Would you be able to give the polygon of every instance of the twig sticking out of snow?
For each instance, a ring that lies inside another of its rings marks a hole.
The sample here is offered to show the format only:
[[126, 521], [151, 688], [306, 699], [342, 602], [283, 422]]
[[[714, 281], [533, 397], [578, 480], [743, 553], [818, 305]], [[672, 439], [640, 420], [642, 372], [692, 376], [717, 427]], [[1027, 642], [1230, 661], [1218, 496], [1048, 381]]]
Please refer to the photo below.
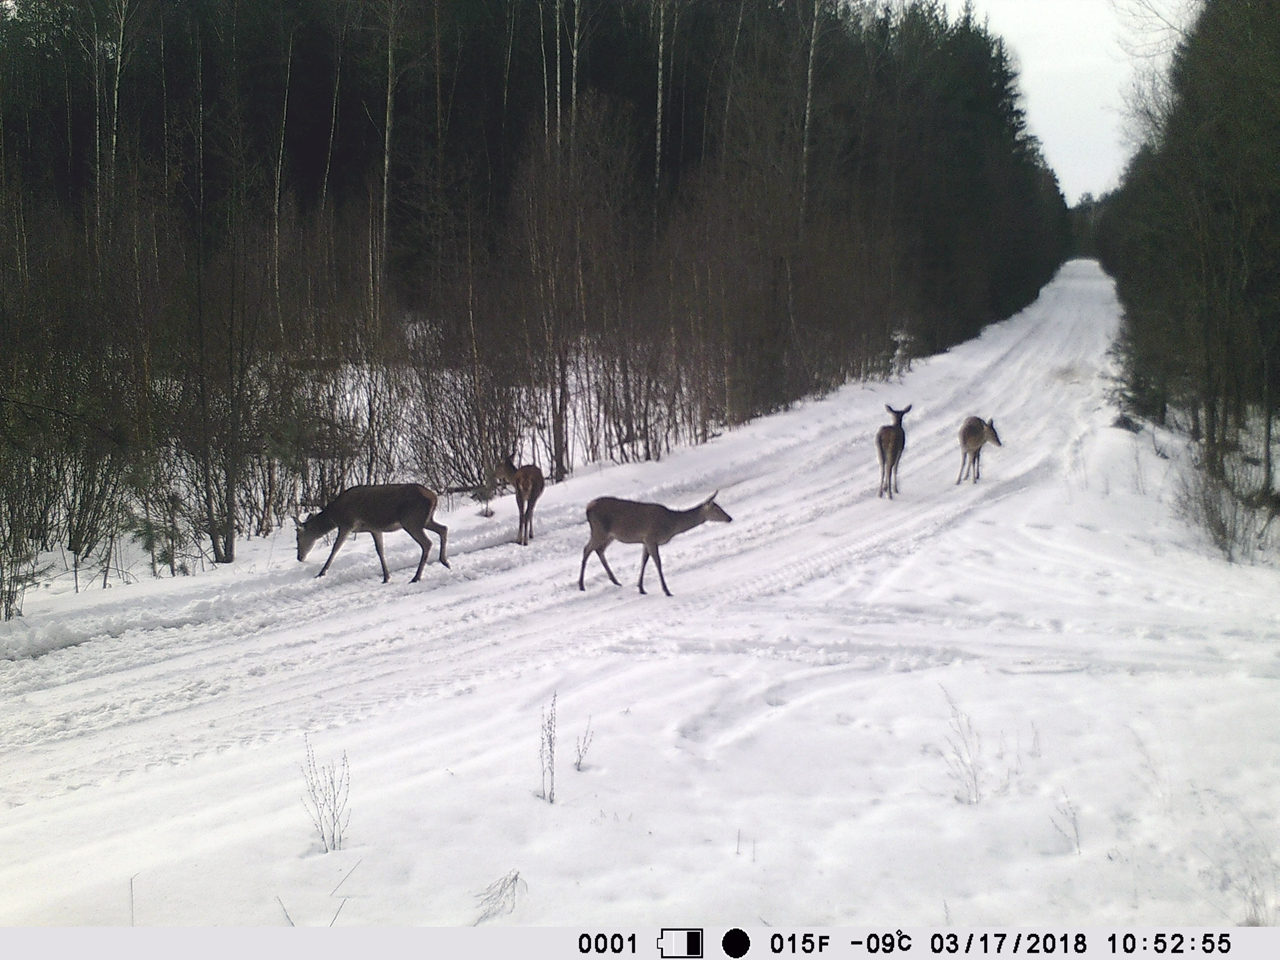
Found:
[[527, 890], [529, 885], [520, 879], [518, 869], [513, 871], [490, 884], [482, 893], [477, 895], [484, 909], [473, 925], [477, 926], [503, 913], [512, 913], [516, 905], [518, 890], [522, 886]]
[[576, 738], [576, 757], [574, 765], [576, 770], [581, 772], [583, 762], [591, 744], [594, 734], [591, 728], [591, 717], [589, 717], [586, 729], [582, 738]]

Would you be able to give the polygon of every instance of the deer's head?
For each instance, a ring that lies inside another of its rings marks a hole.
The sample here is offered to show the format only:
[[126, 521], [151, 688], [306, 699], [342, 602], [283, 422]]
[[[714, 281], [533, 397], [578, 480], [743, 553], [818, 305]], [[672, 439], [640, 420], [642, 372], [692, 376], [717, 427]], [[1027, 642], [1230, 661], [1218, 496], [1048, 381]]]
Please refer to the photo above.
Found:
[[294, 517], [297, 539], [297, 561], [304, 561], [315, 543], [323, 535], [316, 529], [317, 525], [313, 524], [314, 517], [309, 517], [303, 522]]
[[994, 427], [993, 417], [987, 421], [985, 425], [986, 431], [986, 438], [988, 442], [992, 442], [997, 446], [1002, 446], [1000, 439]]
[[699, 505], [703, 515], [704, 520], [708, 521], [723, 522], [732, 522], [732, 517], [717, 504], [714, 501], [719, 492], [717, 491]]

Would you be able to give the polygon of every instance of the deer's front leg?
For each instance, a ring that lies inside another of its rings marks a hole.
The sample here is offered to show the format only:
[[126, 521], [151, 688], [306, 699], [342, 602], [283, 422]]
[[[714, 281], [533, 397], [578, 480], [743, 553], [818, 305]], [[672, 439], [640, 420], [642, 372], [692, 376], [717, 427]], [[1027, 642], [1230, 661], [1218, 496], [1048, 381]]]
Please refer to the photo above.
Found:
[[350, 530], [340, 529], [330, 554], [317, 576], [319, 578], [325, 575], [338, 551], [349, 535]]

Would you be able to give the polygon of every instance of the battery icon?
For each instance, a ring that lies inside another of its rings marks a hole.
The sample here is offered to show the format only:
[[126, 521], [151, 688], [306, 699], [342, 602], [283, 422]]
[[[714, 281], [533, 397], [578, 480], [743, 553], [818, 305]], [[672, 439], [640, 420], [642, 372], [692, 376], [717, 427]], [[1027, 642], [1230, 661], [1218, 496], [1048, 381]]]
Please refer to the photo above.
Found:
[[663, 928], [657, 944], [662, 958], [703, 958], [703, 928]]

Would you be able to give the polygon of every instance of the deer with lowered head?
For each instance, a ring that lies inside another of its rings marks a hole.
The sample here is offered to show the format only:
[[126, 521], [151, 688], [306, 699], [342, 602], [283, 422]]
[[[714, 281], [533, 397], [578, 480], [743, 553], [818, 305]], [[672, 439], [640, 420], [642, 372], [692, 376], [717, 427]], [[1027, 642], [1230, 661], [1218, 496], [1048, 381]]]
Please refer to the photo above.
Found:
[[985, 443], [991, 442], [998, 446], [1003, 446], [994, 427], [993, 418], [985, 421], [975, 416], [970, 416], [963, 423], [959, 431], [959, 440], [962, 451], [962, 461], [961, 470], [956, 482], [958, 484], [972, 472], [973, 482], [977, 482], [980, 475], [980, 461], [981, 449]]
[[371, 533], [382, 568], [384, 584], [390, 580], [383, 547], [383, 533], [404, 529], [423, 549], [412, 583], [419, 581], [432, 544], [425, 531], [435, 532], [440, 540], [439, 562], [447, 568], [446, 551], [447, 527], [432, 520], [439, 499], [435, 492], [417, 483], [349, 487], [322, 510], [303, 521], [295, 520], [297, 531], [297, 559], [303, 562], [319, 538], [336, 529], [338, 534], [328, 558], [317, 576], [324, 577], [339, 549], [350, 535], [365, 531]]
[[497, 479], [512, 486], [515, 492], [518, 510], [518, 544], [527, 545], [532, 538], [532, 519], [534, 508], [545, 487], [545, 479], [541, 469], [531, 463], [516, 468], [512, 456], [507, 456], [504, 461], [497, 466], [495, 472]]
[[718, 491], [690, 510], [672, 510], [659, 504], [638, 502], [610, 497], [597, 498], [587, 505], [586, 514], [591, 530], [589, 542], [584, 549], [579, 581], [579, 590], [585, 590], [584, 578], [586, 565], [592, 551], [597, 554], [608, 576], [615, 585], [621, 585], [606, 561], [604, 551], [612, 541], [643, 544], [644, 550], [638, 584], [640, 594], [645, 594], [643, 579], [648, 560], [652, 557], [657, 568], [664, 593], [671, 596], [664, 577], [658, 548], [669, 542], [674, 536], [709, 521], [731, 522], [732, 518], [715, 502]]
[[902, 426], [903, 416], [913, 408], [911, 404], [901, 410], [896, 410], [886, 403], [885, 408], [894, 418], [893, 424], [883, 426], [877, 431], [876, 444], [881, 471], [879, 496], [883, 497], [887, 491], [891, 500], [897, 489], [898, 468], [901, 456], [905, 448], [905, 432]]

